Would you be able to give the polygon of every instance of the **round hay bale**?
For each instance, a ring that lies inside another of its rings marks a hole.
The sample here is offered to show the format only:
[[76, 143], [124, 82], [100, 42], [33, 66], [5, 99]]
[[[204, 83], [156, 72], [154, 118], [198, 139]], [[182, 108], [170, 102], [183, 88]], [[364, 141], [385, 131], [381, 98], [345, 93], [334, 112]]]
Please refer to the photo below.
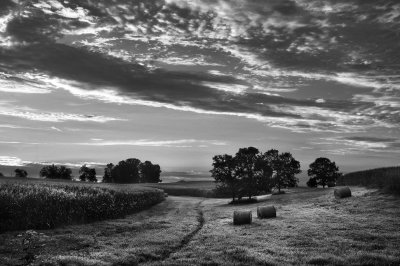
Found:
[[234, 211], [233, 216], [233, 223], [234, 225], [251, 224], [252, 220], [252, 212], [250, 211]]
[[275, 207], [271, 205], [272, 206], [261, 206], [257, 207], [257, 217], [261, 219], [266, 218], [272, 218], [276, 217], [276, 209]]
[[351, 191], [349, 187], [342, 187], [340, 188], [335, 188], [334, 190], [334, 194], [335, 198], [342, 198], [351, 197]]

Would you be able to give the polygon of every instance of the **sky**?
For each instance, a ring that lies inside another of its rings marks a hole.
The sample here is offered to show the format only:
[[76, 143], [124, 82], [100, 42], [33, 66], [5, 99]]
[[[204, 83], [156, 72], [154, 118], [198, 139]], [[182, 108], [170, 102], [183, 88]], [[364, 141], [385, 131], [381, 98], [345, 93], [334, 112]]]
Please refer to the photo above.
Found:
[[400, 5], [399, 1], [379, 0], [150, 0], [143, 1], [101, 0], [35, 0], [31, 1], [1, 0], [0, 5], [0, 165], [7, 166], [54, 163], [73, 165], [83, 164], [100, 165], [129, 158], [151, 161], [160, 165], [163, 171], [210, 171], [213, 156], [219, 154], [235, 154], [239, 148], [253, 146], [264, 152], [273, 148], [283, 152], [291, 152], [305, 170], [318, 157], [329, 157], [345, 172], [400, 164]]

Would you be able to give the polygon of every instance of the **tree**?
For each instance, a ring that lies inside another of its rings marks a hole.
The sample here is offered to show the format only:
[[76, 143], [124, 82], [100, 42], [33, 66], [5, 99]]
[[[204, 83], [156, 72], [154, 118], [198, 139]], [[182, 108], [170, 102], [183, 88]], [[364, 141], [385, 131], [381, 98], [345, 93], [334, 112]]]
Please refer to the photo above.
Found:
[[232, 201], [234, 201], [238, 194], [239, 188], [239, 181], [235, 175], [235, 163], [233, 157], [230, 155], [225, 154], [223, 155], [217, 155], [213, 157], [213, 168], [214, 169], [210, 170], [212, 176], [215, 180], [217, 184], [217, 191], [224, 193], [226, 192], [230, 194], [232, 198]]
[[294, 159], [291, 153], [286, 152], [279, 154], [279, 150], [271, 149], [264, 154], [266, 161], [268, 161], [273, 170], [272, 187], [277, 188], [280, 193], [281, 188], [294, 187], [298, 185], [298, 180], [294, 175], [301, 173], [299, 161]]
[[115, 183], [139, 183], [140, 179], [139, 170], [140, 160], [135, 158], [131, 158], [123, 161], [120, 161], [117, 165], [112, 168], [111, 173], [112, 179], [113, 179]]
[[18, 169], [20, 168], [16, 169], [15, 170], [15, 177], [24, 178], [26, 178], [28, 175], [27, 171], [23, 169]]
[[90, 168], [86, 166], [86, 164], [82, 166], [79, 171], [79, 179], [82, 181], [97, 182], [96, 173], [95, 169], [94, 168]]
[[113, 183], [114, 181], [112, 177], [112, 170], [114, 166], [114, 164], [110, 163], [109, 163], [104, 170], [104, 173], [102, 182], [107, 183]]
[[309, 165], [308, 174], [310, 178], [310, 179], [314, 179], [314, 181], [309, 180], [310, 184], [312, 182], [318, 183], [316, 184], [319, 185], [323, 186], [323, 188], [331, 182], [335, 183], [337, 178], [343, 175], [339, 172], [339, 168], [336, 166], [335, 162], [331, 162], [328, 158], [319, 157], [321, 158], [317, 158], [314, 162]]
[[58, 175], [60, 179], [62, 179], [71, 180], [72, 178], [72, 171], [71, 169], [64, 166], [60, 166], [58, 169]]
[[315, 178], [311, 178], [306, 182], [308, 183], [306, 183], [308, 187], [313, 188], [317, 187], [318, 185], [318, 184]]
[[242, 148], [236, 153], [235, 158], [235, 176], [239, 179], [240, 185], [239, 197], [245, 196], [249, 197], [249, 200], [253, 196], [257, 194], [258, 189], [257, 184], [257, 176], [255, 173], [255, 164], [258, 158], [259, 152], [258, 148], [251, 147], [246, 148]]
[[61, 166], [59, 167], [53, 164], [51, 165], [44, 166], [40, 171], [39, 174], [42, 178], [43, 177], [51, 179], [65, 179], [69, 180], [72, 179], [72, 171], [71, 169], [64, 166]]
[[254, 167], [257, 185], [258, 193], [269, 193], [271, 190], [272, 182], [271, 178], [272, 178], [273, 171], [272, 167], [267, 159], [264, 154], [260, 154], [256, 159]]
[[160, 166], [152, 164], [150, 161], [146, 161], [143, 163], [139, 163], [140, 181], [142, 183], [157, 183], [161, 182], [160, 176], [161, 172]]
[[220, 192], [230, 194], [234, 202], [236, 197], [239, 199], [245, 196], [250, 198], [253, 196], [270, 191], [272, 169], [266, 157], [261, 154], [258, 149], [251, 147], [238, 149], [239, 150], [234, 157], [228, 154], [213, 156], [213, 169], [210, 171], [212, 175], [217, 183], [217, 191]]

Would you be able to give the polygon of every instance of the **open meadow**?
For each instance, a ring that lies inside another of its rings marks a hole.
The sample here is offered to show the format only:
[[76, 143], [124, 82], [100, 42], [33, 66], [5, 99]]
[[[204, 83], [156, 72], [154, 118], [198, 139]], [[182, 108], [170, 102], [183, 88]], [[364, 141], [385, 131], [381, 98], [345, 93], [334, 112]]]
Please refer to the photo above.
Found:
[[[327, 265], [399, 265], [400, 258], [400, 197], [381, 193], [377, 190], [360, 187], [352, 187], [353, 197], [338, 200], [333, 197], [333, 189], [317, 189], [299, 188], [287, 190], [286, 194], [273, 196], [266, 202], [243, 205], [230, 205], [228, 199], [219, 199], [169, 196], [166, 200], [147, 210], [118, 219], [94, 222], [89, 224], [64, 226], [51, 230], [38, 230], [28, 235], [25, 231], [13, 231], [0, 234], [0, 265], [21, 265], [28, 252], [23, 245], [24, 238], [31, 237], [32, 241], [28, 251], [35, 257], [31, 265], [229, 265], [273, 265], [296, 264]], [[231, 223], [233, 210], [253, 210], [253, 221], [251, 225], [235, 226]], [[261, 220], [256, 217], [256, 208], [263, 205], [274, 205], [277, 209], [277, 218]]]
[[156, 188], [164, 190], [167, 194], [175, 196], [184, 196], [201, 197], [205, 197], [209, 198], [212, 197], [216, 197], [216, 193], [213, 191], [216, 187], [216, 183], [213, 181], [177, 181], [179, 182], [167, 183], [149, 184], [145, 184], [145, 186]]

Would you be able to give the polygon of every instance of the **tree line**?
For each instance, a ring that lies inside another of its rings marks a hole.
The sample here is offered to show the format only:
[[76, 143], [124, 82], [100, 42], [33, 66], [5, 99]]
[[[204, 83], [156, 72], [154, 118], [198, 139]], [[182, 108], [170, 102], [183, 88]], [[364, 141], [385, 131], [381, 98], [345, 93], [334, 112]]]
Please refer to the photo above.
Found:
[[[280, 153], [277, 149], [271, 149], [264, 153], [253, 147], [247, 148], [241, 148], [234, 156], [226, 154], [213, 156], [213, 160], [211, 174], [217, 184], [217, 193], [230, 195], [233, 201], [246, 197], [250, 199], [254, 196], [271, 192], [272, 189], [278, 189], [279, 194], [282, 188], [294, 187], [298, 185], [298, 179], [295, 175], [301, 173], [300, 164], [289, 152]], [[341, 175], [338, 171], [338, 167], [327, 158], [319, 158], [309, 166], [308, 174], [311, 179], [306, 183], [310, 187], [315, 187], [321, 184], [324, 188], [330, 182], [335, 182], [337, 177]]]
[[[161, 169], [158, 164], [154, 164], [150, 161], [141, 162], [140, 159], [132, 158], [120, 161], [117, 165], [111, 163], [107, 164], [102, 178], [102, 182], [107, 183], [158, 183], [162, 181], [160, 177]], [[65, 166], [60, 166], [52, 164], [53, 165], [47, 165], [41, 168], [39, 175], [41, 177], [52, 179], [72, 180], [73, 178], [71, 169]], [[97, 176], [95, 168], [90, 168], [85, 164], [80, 167], [79, 172], [79, 181], [98, 182]], [[15, 177], [21, 177], [23, 178], [29, 176], [26, 170], [17, 168], [19, 169], [15, 169]]]

